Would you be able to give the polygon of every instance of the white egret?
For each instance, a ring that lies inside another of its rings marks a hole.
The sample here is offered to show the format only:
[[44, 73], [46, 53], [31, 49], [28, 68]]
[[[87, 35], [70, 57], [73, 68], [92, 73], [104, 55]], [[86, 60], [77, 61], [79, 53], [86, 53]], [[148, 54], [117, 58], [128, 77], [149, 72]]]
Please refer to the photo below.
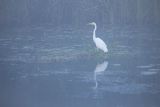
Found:
[[96, 34], [97, 26], [95, 22], [91, 22], [93, 23], [89, 23], [89, 25], [93, 25], [95, 27], [93, 31], [93, 40], [98, 50], [99, 49], [100, 49], [106, 53], [108, 52], [107, 46], [103, 40], [101, 38], [97, 37], [96, 38]]

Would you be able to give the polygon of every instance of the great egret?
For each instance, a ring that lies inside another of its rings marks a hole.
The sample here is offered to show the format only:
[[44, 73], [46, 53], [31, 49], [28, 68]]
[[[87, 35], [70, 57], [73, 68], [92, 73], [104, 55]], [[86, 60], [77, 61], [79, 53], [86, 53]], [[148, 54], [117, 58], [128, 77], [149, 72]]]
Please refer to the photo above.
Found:
[[106, 53], [108, 52], [107, 45], [105, 43], [101, 38], [97, 37], [96, 36], [96, 32], [97, 26], [95, 22], [91, 22], [93, 23], [89, 23], [89, 25], [93, 25], [95, 27], [93, 31], [93, 40], [97, 48], [100, 49]]

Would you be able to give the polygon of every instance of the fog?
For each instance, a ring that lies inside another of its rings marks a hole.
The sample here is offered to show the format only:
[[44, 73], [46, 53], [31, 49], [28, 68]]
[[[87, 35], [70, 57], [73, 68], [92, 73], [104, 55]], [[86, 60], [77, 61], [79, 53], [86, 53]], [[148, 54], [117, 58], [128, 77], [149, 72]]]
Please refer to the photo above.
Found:
[[77, 27], [83, 26], [87, 23], [93, 21], [97, 22], [99, 24], [103, 27], [105, 26], [128, 25], [159, 25], [160, 23], [160, 1], [158, 0], [118, 0], [120, 1], [114, 0], [44, 0], [0, 0], [0, 24], [1, 28], [4, 27], [27, 26], [38, 25], [50, 25], [54, 27], [66, 25]]
[[[160, 44], [160, 0], [0, 0], [0, 107], [160, 107]], [[97, 22], [97, 27], [96, 36], [102, 39], [107, 46], [109, 52], [105, 53], [97, 48], [93, 40], [93, 31], [94, 27], [87, 24], [91, 22]]]

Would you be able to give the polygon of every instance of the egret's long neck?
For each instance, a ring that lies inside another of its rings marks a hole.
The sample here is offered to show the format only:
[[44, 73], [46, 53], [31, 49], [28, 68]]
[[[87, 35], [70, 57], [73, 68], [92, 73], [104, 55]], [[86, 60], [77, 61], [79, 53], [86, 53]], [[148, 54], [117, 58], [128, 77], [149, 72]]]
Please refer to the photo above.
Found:
[[95, 23], [94, 27], [95, 27], [93, 31], [93, 41], [96, 37], [96, 31], [97, 27]]

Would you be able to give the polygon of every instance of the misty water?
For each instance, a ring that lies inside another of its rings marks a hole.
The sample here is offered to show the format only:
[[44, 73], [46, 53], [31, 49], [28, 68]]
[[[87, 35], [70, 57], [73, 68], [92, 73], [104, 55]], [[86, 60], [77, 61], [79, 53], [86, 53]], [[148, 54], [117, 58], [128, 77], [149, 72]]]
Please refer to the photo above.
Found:
[[108, 46], [109, 53], [105, 54], [99, 50], [98, 52], [92, 39], [92, 27], [85, 25], [81, 29], [68, 26], [54, 27], [35, 26], [28, 28], [17, 28], [10, 30], [3, 30], [0, 34], [0, 65], [1, 69], [0, 76], [0, 93], [1, 107], [159, 107], [160, 105], [160, 77], [160, 49], [159, 45], [160, 41], [160, 31], [158, 27], [133, 27], [129, 26], [123, 27], [114, 27], [102, 28], [98, 27], [97, 31], [97, 35], [105, 41]]

